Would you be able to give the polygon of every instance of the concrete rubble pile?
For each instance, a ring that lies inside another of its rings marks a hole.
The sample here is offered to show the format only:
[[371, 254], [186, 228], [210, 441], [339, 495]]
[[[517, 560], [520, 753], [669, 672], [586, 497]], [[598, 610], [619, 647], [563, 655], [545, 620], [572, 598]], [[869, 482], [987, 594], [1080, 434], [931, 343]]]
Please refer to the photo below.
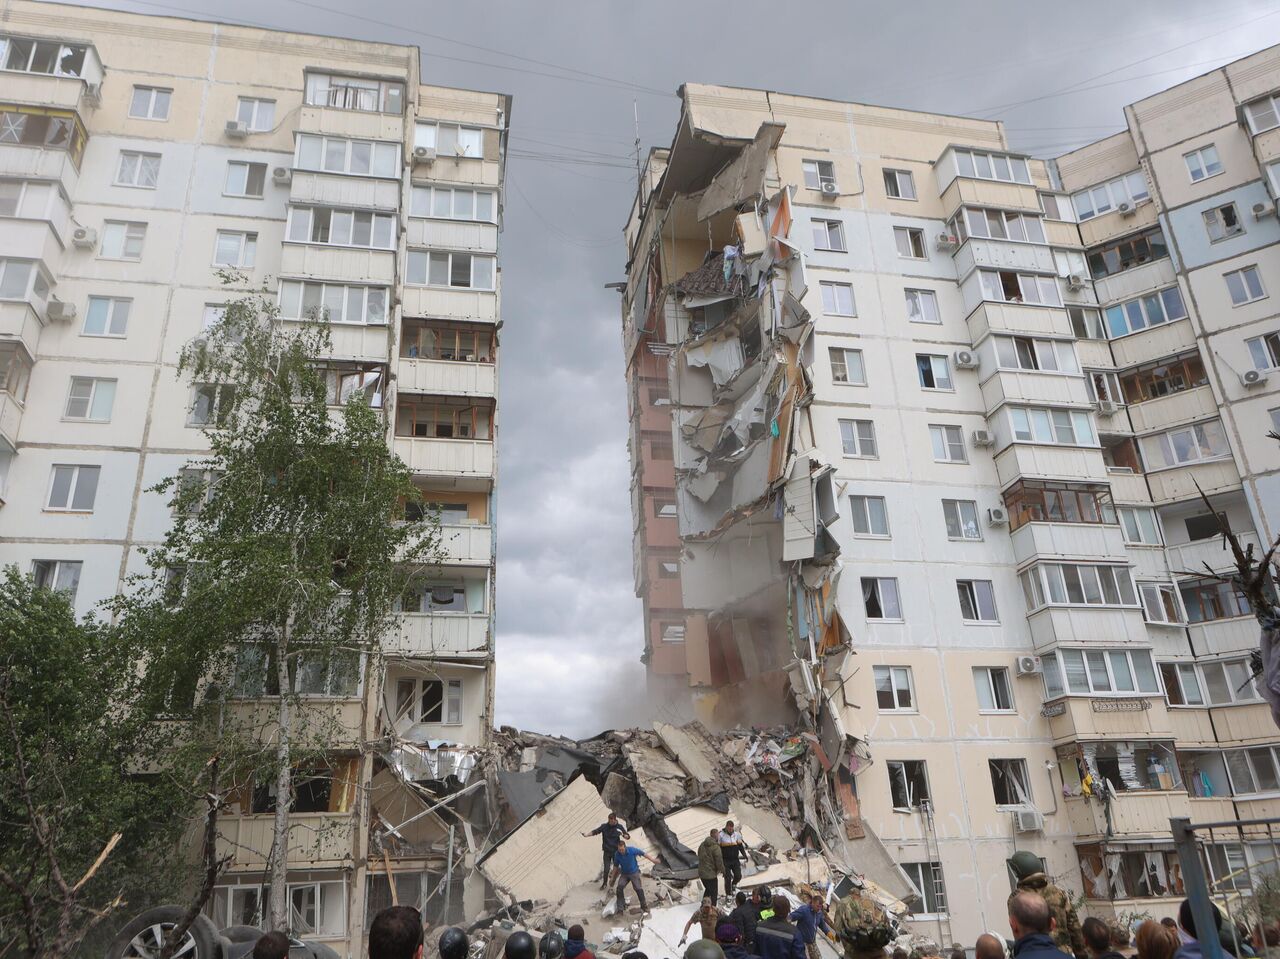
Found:
[[[817, 734], [784, 728], [736, 729], [716, 735], [697, 722], [677, 726], [659, 722], [650, 729], [613, 730], [579, 741], [500, 728], [458, 794], [485, 784], [494, 840], [474, 856], [474, 870], [485, 879], [494, 908], [469, 921], [476, 956], [496, 957], [509, 934], [523, 928], [536, 935], [582, 923], [595, 954], [618, 955], [639, 947], [653, 959], [682, 954], [677, 947], [683, 927], [701, 898], [696, 848], [709, 831], [731, 819], [739, 825], [749, 849], [740, 889], [765, 886], [798, 902], [800, 896], [819, 893], [831, 900], [860, 885], [895, 917], [905, 916], [913, 891], [877, 839], [859, 822], [853, 822], [838, 795], [837, 776]], [[599, 836], [585, 836], [613, 812], [625, 823], [634, 844], [659, 861], [644, 881], [651, 912], [641, 917], [635, 902], [625, 914], [616, 915], [613, 891], [601, 889], [602, 851]]]

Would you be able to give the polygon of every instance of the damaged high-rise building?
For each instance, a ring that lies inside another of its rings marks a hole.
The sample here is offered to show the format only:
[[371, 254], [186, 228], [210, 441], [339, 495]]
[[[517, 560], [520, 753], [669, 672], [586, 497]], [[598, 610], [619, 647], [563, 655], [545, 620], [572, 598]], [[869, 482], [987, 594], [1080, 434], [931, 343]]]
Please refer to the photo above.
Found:
[[[1001, 123], [755, 90], [686, 84], [672, 146], [650, 152], [626, 228], [628, 258], [622, 317], [630, 412], [635, 584], [645, 612], [644, 656], [652, 696], [715, 727], [793, 721], [818, 736], [849, 835], [876, 834], [916, 889], [916, 926], [961, 943], [1005, 926], [1006, 856], [1030, 848], [1092, 914], [1170, 913], [1183, 889], [1167, 823], [1177, 815], [1203, 822], [1270, 817], [1280, 799], [1280, 738], [1250, 672], [1259, 629], [1240, 593], [1207, 575], [1233, 567], [1219, 525], [1264, 546], [1280, 532], [1280, 444], [1266, 435], [1280, 426], [1280, 313], [1269, 291], [1280, 286], [1280, 48], [1276, 46], [1126, 107], [1124, 132], [1050, 161], [1012, 151]], [[1245, 842], [1210, 847], [1210, 869], [1220, 876], [1271, 856]]]

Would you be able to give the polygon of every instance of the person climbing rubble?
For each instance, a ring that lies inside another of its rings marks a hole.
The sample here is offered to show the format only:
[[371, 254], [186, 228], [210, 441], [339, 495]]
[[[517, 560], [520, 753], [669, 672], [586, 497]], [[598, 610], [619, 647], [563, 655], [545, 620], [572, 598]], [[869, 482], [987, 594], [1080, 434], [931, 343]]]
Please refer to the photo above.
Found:
[[725, 882], [725, 895], [732, 895], [742, 878], [742, 861], [746, 855], [746, 845], [741, 832], [736, 829], [733, 820], [728, 820], [725, 825], [724, 829], [719, 832], [718, 839], [723, 859]]
[[611, 812], [608, 816], [606, 822], [601, 824], [589, 832], [580, 833], [584, 838], [600, 834], [602, 842], [603, 865], [601, 875], [601, 889], [607, 888], [615, 850], [620, 842], [625, 839], [630, 839], [630, 834], [626, 829], [625, 824], [621, 823], [616, 814]]
[[836, 943], [836, 938], [827, 921], [822, 895], [813, 895], [809, 901], [790, 913], [788, 918], [797, 925], [806, 948], [809, 959], [821, 959], [817, 944], [817, 936], [820, 931], [832, 942]]
[[882, 956], [886, 945], [893, 939], [893, 930], [886, 913], [861, 890], [855, 888], [844, 898], [838, 902], [832, 911], [832, 926], [843, 948], [846, 959], [866, 959]]
[[639, 858], [646, 859], [655, 865], [659, 865], [659, 861], [637, 847], [628, 845], [620, 840], [617, 845], [613, 859], [614, 866], [611, 881], [616, 877], [616, 910], [620, 915], [625, 907], [625, 888], [629, 884], [635, 888], [641, 912], [648, 912], [645, 895], [640, 873]]
[[1016, 852], [1006, 861], [1017, 882], [1017, 889], [1009, 896], [1008, 903], [1010, 910], [1017, 892], [1028, 891], [1040, 895], [1048, 905], [1055, 924], [1052, 933], [1054, 941], [1062, 951], [1072, 953], [1080, 959], [1086, 959], [1089, 955], [1083, 935], [1078, 915], [1068, 894], [1049, 880], [1039, 856], [1029, 851], [1021, 850]]
[[699, 908], [690, 917], [683, 930], [679, 945], [684, 945], [687, 940], [689, 930], [695, 921], [699, 923], [701, 932], [701, 938], [716, 941], [716, 926], [725, 918], [716, 907], [714, 900], [708, 897], [704, 897]]
[[712, 827], [708, 837], [703, 840], [698, 849], [698, 857], [699, 861], [698, 876], [704, 887], [704, 894], [714, 902], [718, 901], [718, 876], [725, 873], [725, 862], [719, 840], [720, 831]]

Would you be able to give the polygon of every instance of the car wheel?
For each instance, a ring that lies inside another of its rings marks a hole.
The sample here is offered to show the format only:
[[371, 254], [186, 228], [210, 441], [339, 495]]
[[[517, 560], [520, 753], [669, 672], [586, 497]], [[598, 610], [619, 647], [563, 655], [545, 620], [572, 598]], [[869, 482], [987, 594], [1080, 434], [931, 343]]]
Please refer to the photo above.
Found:
[[220, 930], [220, 935], [224, 937], [233, 943], [255, 942], [265, 934], [265, 930], [249, 925], [234, 925]]
[[[181, 920], [186, 912], [185, 906], [165, 905], [146, 910], [124, 926], [108, 946], [105, 959], [156, 959], [169, 933]], [[173, 952], [173, 959], [221, 959], [218, 934], [210, 919], [199, 913], [190, 925], [182, 941]]]

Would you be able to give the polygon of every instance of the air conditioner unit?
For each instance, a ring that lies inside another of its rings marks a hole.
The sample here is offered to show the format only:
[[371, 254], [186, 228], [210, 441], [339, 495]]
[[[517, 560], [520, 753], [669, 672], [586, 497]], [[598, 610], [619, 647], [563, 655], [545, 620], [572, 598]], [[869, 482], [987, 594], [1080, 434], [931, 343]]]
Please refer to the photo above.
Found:
[[824, 199], [834, 199], [839, 196], [839, 189], [836, 183], [828, 181], [822, 183], [821, 188], [821, 192]]
[[938, 236], [936, 244], [939, 250], [954, 250], [958, 245], [958, 238], [953, 234], [943, 233]]
[[97, 231], [90, 228], [81, 227], [74, 230], [72, 236], [73, 244], [78, 247], [84, 249], [92, 249], [96, 248], [98, 238]]
[[227, 137], [234, 139], [243, 139], [247, 137], [249, 132], [247, 124], [238, 120], [228, 120], [225, 125], [225, 133]]
[[87, 83], [84, 93], [84, 99], [87, 104], [93, 107], [100, 107], [102, 102], [101, 93], [101, 83]]
[[1003, 507], [992, 507], [988, 509], [988, 522], [991, 527], [1000, 527], [1008, 524], [1009, 518], [1007, 510]]
[[1016, 675], [1022, 676], [1043, 675], [1043, 665], [1041, 657], [1033, 655], [1024, 655], [1018, 657], [1015, 666]]
[[1084, 288], [1085, 284], [1084, 278], [1078, 274], [1072, 274], [1067, 277], [1067, 284], [1069, 289], [1073, 291], [1078, 291]]
[[953, 355], [953, 360], [954, 364], [957, 369], [976, 369], [979, 365], [979, 359], [975, 353], [968, 350], [956, 350]]
[[47, 304], [46, 317], [50, 322], [69, 322], [74, 320], [77, 312], [75, 304], [56, 300], [52, 300]]
[[1252, 208], [1253, 215], [1257, 221], [1269, 216], [1275, 215], [1276, 211], [1275, 207], [1271, 204], [1259, 203], [1255, 203]]
[[989, 447], [994, 445], [995, 440], [993, 435], [989, 430], [981, 429], [977, 429], [973, 431], [972, 438], [973, 444], [977, 447]]
[[436, 149], [429, 147], [419, 146], [414, 148], [413, 153], [414, 162], [420, 162], [428, 164], [432, 163], [436, 157]]
[[273, 182], [279, 185], [288, 185], [291, 181], [292, 172], [288, 167], [275, 167], [272, 171], [272, 178]]
[[1126, 202], [1122, 202], [1117, 205], [1117, 210], [1123, 217], [1127, 217], [1135, 215], [1136, 211], [1132, 203]]
[[1106, 399], [1100, 399], [1093, 404], [1097, 412], [1102, 416], [1111, 416], [1116, 414], [1119, 409], [1119, 405], [1114, 400]]
[[1026, 809], [1028, 810], [1018, 810], [1014, 813], [1015, 821], [1016, 832], [1037, 832], [1042, 831], [1044, 824], [1044, 816], [1036, 810]]
[[1262, 372], [1257, 370], [1248, 370], [1240, 374], [1240, 380], [1243, 386], [1250, 388], [1261, 386], [1267, 384], [1268, 376]]

